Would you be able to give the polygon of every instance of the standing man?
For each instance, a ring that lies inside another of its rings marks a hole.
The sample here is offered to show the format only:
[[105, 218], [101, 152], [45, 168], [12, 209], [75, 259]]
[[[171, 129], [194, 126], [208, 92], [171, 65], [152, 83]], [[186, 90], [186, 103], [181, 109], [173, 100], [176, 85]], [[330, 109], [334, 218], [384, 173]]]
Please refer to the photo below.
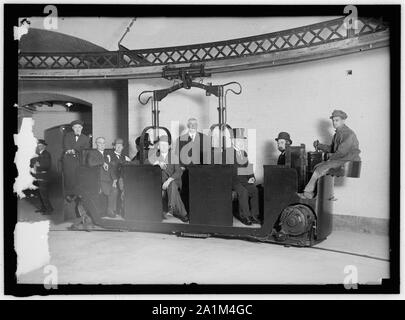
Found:
[[338, 110], [334, 110], [330, 118], [332, 120], [332, 124], [336, 131], [331, 145], [320, 144], [317, 139], [314, 143], [314, 147], [326, 152], [328, 160], [322, 162], [315, 166], [315, 170], [310, 180], [306, 186], [303, 193], [299, 193], [300, 198], [307, 199], [312, 199], [314, 196], [314, 192], [317, 180], [321, 177], [327, 174], [328, 170], [332, 168], [338, 168], [348, 161], [360, 161], [360, 155], [359, 144], [356, 133], [344, 124], [348, 116], [344, 111]]
[[208, 157], [210, 157], [209, 137], [202, 133], [197, 131], [198, 127], [198, 121], [194, 118], [190, 118], [187, 122], [187, 132], [178, 138], [176, 144], [175, 153], [179, 160], [181, 165], [197, 164], [201, 164], [208, 163]]
[[124, 147], [124, 140], [118, 137], [113, 143], [113, 148], [114, 150], [111, 155], [111, 173], [112, 179], [118, 181], [117, 186], [117, 205], [116, 212], [122, 216], [123, 210], [124, 186], [123, 179], [121, 175], [121, 168], [123, 164], [131, 161], [128, 157], [122, 154]]
[[276, 140], [278, 149], [281, 153], [279, 156], [277, 163], [277, 165], [285, 165], [285, 156], [286, 146], [291, 145], [292, 143], [292, 139], [291, 141], [289, 133], [285, 132], [280, 132], [275, 140]]
[[152, 165], [160, 165], [162, 176], [162, 194], [163, 196], [167, 195], [169, 211], [173, 216], [184, 222], [188, 222], [189, 220], [188, 215], [180, 196], [180, 192], [182, 185], [181, 177], [183, 172], [175, 156], [169, 152], [170, 148], [168, 137], [169, 136], [166, 135], [159, 137], [158, 148], [157, 152], [152, 151], [148, 157], [149, 161]]
[[258, 191], [255, 185], [256, 180], [253, 172], [253, 168], [252, 164], [249, 164], [248, 155], [245, 149], [245, 139], [244, 130], [239, 128], [233, 130], [234, 137], [232, 141], [234, 152], [235, 176], [233, 177], [232, 188], [238, 195], [239, 211], [239, 220], [246, 225], [250, 225], [253, 223], [262, 223], [259, 219], [259, 200]]
[[38, 156], [31, 159], [30, 163], [34, 177], [36, 178], [36, 184], [38, 187], [38, 192], [40, 203], [40, 208], [35, 212], [39, 212], [45, 215], [49, 215], [53, 212], [53, 208], [49, 200], [48, 191], [49, 171], [51, 167], [51, 157], [50, 153], [46, 149], [47, 144], [44, 139], [39, 139], [37, 145], [36, 152]]
[[87, 160], [90, 167], [99, 167], [100, 176], [100, 193], [104, 194], [107, 198], [108, 203], [107, 208], [107, 215], [113, 218], [117, 217], [116, 211], [117, 197], [118, 191], [117, 187], [118, 179], [113, 172], [113, 166], [111, 162], [111, 156], [105, 152], [105, 138], [99, 136], [96, 140], [96, 150], [91, 150], [88, 156]]
[[82, 133], [84, 123], [80, 120], [76, 120], [71, 122], [72, 132], [66, 133], [63, 139], [63, 167], [64, 187], [65, 193], [67, 200], [72, 200], [75, 194], [75, 188], [77, 184], [76, 177], [76, 169], [80, 166], [81, 160], [81, 153], [83, 149], [90, 148], [90, 138]]

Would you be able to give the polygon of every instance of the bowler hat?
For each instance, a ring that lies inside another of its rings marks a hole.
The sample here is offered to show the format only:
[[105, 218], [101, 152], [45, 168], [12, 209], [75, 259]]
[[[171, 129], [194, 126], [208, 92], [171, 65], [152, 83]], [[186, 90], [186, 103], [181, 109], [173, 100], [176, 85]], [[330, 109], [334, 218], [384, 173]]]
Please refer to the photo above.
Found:
[[116, 144], [120, 144], [124, 145], [124, 140], [121, 138], [117, 138], [113, 141], [112, 145], [115, 146]]
[[72, 121], [70, 125], [73, 127], [74, 125], [78, 124], [82, 126], [84, 125], [84, 122], [81, 120], [76, 120]]
[[289, 141], [290, 144], [292, 144], [292, 140], [290, 138], [290, 134], [286, 132], [281, 132], [277, 135], [279, 136], [274, 140], [278, 141], [279, 139], [283, 139], [287, 141]]
[[342, 119], [346, 119], [348, 117], [346, 113], [344, 111], [340, 110], [334, 110], [331, 115], [330, 118], [331, 120], [334, 117], [340, 117]]
[[42, 144], [46, 146], [47, 144], [44, 139], [38, 139], [37, 144]]

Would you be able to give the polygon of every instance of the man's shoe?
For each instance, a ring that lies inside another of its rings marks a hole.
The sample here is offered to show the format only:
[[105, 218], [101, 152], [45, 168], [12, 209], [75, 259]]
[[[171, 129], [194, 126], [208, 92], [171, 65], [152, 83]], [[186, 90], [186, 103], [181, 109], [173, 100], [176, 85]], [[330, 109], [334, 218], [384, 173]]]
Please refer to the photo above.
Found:
[[189, 222], [189, 220], [188, 216], [182, 216], [175, 212], [173, 212], [173, 216], [178, 219], [185, 223]]
[[248, 218], [242, 217], [239, 219], [244, 225], [252, 225], [252, 223]]
[[42, 215], [50, 215], [53, 213], [50, 211], [44, 211], [43, 210]]

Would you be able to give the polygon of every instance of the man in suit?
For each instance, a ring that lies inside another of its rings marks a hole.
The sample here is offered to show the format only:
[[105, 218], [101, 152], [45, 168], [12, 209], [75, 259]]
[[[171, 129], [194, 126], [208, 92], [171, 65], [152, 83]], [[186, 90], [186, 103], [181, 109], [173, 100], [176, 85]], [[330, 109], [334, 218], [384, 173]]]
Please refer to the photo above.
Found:
[[96, 138], [96, 149], [89, 152], [87, 159], [88, 165], [91, 167], [99, 167], [100, 176], [100, 194], [104, 194], [107, 198], [107, 215], [110, 217], [117, 217], [116, 210], [117, 205], [118, 183], [118, 177], [114, 174], [113, 165], [111, 162], [111, 155], [105, 151], [105, 138], [101, 137]]
[[77, 184], [76, 177], [76, 169], [80, 166], [81, 160], [81, 153], [83, 149], [90, 148], [90, 138], [82, 133], [84, 123], [80, 120], [76, 120], [70, 123], [73, 131], [66, 133], [63, 139], [63, 153], [62, 157], [63, 161], [63, 167], [64, 187], [65, 193], [67, 200], [72, 200], [75, 194], [75, 188]]
[[158, 148], [150, 152], [149, 151], [148, 161], [153, 165], [157, 165], [161, 168], [162, 176], [162, 196], [166, 196], [167, 194], [169, 211], [173, 216], [184, 222], [188, 222], [189, 220], [187, 212], [181, 199], [179, 189], [181, 191], [182, 183], [181, 177], [183, 172], [179, 164], [175, 154], [170, 153], [170, 148], [168, 136], [164, 135], [159, 138], [158, 144]]
[[210, 140], [208, 136], [198, 131], [198, 121], [194, 118], [190, 118], [187, 122], [187, 132], [178, 138], [176, 144], [175, 153], [179, 160], [181, 165], [198, 164], [203, 164], [208, 163], [211, 149], [209, 144]]
[[35, 212], [39, 212], [45, 215], [52, 214], [53, 208], [49, 200], [48, 193], [48, 189], [49, 171], [51, 167], [51, 157], [50, 153], [46, 149], [47, 144], [44, 139], [39, 139], [37, 145], [36, 152], [38, 156], [31, 159], [30, 164], [32, 171], [33, 175], [36, 179], [35, 183], [38, 187], [38, 197], [40, 201], [40, 208]]
[[146, 132], [144, 136], [144, 141], [143, 150], [141, 150], [140, 142], [141, 138], [141, 136], [137, 137], [135, 140], [135, 144], [137, 152], [137, 154], [133, 157], [131, 161], [137, 164], [140, 164], [141, 156], [142, 151], [144, 154], [144, 161], [146, 162], [148, 151], [150, 149], [154, 146], [153, 145], [150, 141], [150, 137], [148, 133]]
[[130, 162], [130, 158], [129, 158], [122, 153], [124, 146], [124, 140], [120, 138], [116, 138], [113, 143], [113, 151], [111, 154], [111, 173], [112, 179], [118, 181], [117, 186], [117, 205], [116, 212], [122, 216], [123, 210], [124, 186], [123, 179], [121, 173], [121, 168], [124, 163]]
[[284, 132], [280, 132], [275, 140], [276, 140], [278, 149], [281, 153], [279, 156], [277, 163], [277, 165], [285, 165], [285, 156], [286, 146], [293, 144], [289, 134], [290, 133]]
[[348, 161], [360, 161], [360, 155], [359, 142], [356, 135], [353, 130], [346, 126], [345, 122], [347, 115], [343, 110], [334, 110], [330, 117], [332, 124], [336, 131], [331, 144], [332, 145], [320, 144], [318, 140], [314, 141], [314, 147], [327, 153], [328, 160], [318, 164], [313, 168], [315, 169], [310, 180], [306, 186], [303, 193], [298, 193], [298, 196], [303, 199], [311, 199], [315, 196], [314, 192], [317, 180], [328, 173], [329, 169], [338, 168], [345, 164]]
[[[258, 191], [255, 185], [256, 180], [253, 172], [253, 168], [252, 164], [249, 164], [248, 155], [244, 148], [246, 148], [244, 130], [240, 128], [235, 128], [233, 131], [234, 137], [232, 140], [234, 162], [235, 168], [232, 185], [232, 189], [238, 194], [239, 214], [239, 220], [246, 225], [251, 225], [252, 223], [256, 223], [260, 224], [261, 222], [259, 218], [259, 198]], [[227, 164], [229, 161], [229, 152], [227, 152]]]

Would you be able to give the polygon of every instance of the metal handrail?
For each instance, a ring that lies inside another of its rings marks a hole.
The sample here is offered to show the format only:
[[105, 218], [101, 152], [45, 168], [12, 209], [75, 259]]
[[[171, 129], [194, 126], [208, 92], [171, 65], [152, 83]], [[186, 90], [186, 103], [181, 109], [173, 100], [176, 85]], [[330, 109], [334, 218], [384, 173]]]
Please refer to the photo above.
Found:
[[97, 52], [55, 52], [51, 53], [25, 52], [19, 54], [19, 69], [89, 69], [112, 68], [122, 68], [167, 65], [183, 63], [195, 63], [245, 57], [311, 47], [362, 36], [388, 30], [388, 26], [380, 19], [358, 17], [359, 29], [348, 29], [345, 25], [345, 17], [300, 27], [265, 34], [215, 42], [178, 46], [133, 50], [122, 49], [117, 51]]

